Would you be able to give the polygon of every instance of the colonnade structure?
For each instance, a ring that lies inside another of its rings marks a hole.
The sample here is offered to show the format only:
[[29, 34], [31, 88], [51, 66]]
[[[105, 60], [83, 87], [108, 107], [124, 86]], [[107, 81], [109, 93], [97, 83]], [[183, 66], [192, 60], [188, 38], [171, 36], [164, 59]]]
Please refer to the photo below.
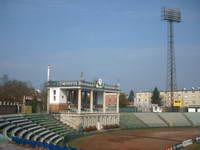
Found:
[[101, 129], [103, 125], [119, 124], [119, 103], [120, 85], [113, 85], [105, 84], [101, 79], [96, 80], [91, 82], [83, 80], [52, 81], [48, 81], [46, 85], [48, 90], [47, 103], [47, 112], [59, 112], [59, 120], [75, 128], [82, 126], [83, 128], [92, 126], [96, 126], [98, 130]]

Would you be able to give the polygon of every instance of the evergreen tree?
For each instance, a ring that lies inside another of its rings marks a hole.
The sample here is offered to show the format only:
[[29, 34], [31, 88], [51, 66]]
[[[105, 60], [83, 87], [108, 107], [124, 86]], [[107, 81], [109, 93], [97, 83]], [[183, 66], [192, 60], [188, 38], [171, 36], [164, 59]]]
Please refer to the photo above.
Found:
[[161, 102], [162, 98], [160, 97], [160, 93], [157, 88], [156, 86], [152, 94], [151, 101], [152, 104], [158, 104], [158, 106], [161, 106]]
[[129, 95], [128, 100], [129, 102], [133, 102], [134, 100], [134, 94], [133, 90], [131, 90]]

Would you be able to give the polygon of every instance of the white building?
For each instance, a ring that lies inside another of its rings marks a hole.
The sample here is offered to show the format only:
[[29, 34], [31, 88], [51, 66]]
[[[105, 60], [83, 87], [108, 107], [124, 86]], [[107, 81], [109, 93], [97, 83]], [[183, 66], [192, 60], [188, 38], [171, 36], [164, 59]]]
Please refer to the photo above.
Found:
[[[185, 107], [196, 106], [200, 106], [200, 88], [193, 88], [189, 90], [185, 89], [179, 90], [174, 91], [174, 100], [173, 105], [177, 101], [179, 101], [179, 107]], [[137, 108], [138, 106], [138, 111], [147, 112], [151, 111], [152, 110], [151, 101], [152, 91], [139, 91], [135, 92], [135, 102], [134, 104]], [[163, 106], [166, 107], [171, 107], [170, 94], [170, 92], [168, 91], [160, 91], [160, 95], [162, 99]]]
[[[80, 126], [84, 127], [95, 126], [93, 125], [100, 126], [111, 124], [119, 124], [119, 99], [120, 87], [117, 85], [110, 85], [103, 83], [102, 79], [98, 79], [97, 81], [90, 82], [82, 80], [70, 81], [48, 81], [46, 85], [48, 90], [48, 109], [46, 109], [50, 112], [59, 112], [60, 114], [61, 121], [71, 126], [76, 127], [80, 127]], [[106, 99], [107, 95], [111, 96], [111, 94], [115, 96], [116, 105], [114, 110], [110, 111], [107, 104]]]

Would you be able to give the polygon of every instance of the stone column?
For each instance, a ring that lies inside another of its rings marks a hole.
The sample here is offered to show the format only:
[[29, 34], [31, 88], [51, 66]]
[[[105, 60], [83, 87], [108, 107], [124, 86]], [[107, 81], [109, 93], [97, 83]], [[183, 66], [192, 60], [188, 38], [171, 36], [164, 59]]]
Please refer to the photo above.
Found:
[[90, 111], [92, 114], [93, 110], [93, 90], [91, 90], [90, 93]]
[[50, 89], [48, 87], [47, 92], [47, 113], [51, 112], [50, 111]]
[[78, 89], [78, 108], [77, 113], [81, 113], [81, 89]]
[[68, 108], [68, 100], [69, 102], [68, 97], [68, 93], [66, 89], [65, 94], [65, 98], [67, 106]]
[[119, 93], [117, 93], [117, 100], [116, 109], [116, 113], [119, 113]]
[[106, 102], [105, 95], [106, 95], [104, 91], [103, 94], [103, 113], [106, 113]]

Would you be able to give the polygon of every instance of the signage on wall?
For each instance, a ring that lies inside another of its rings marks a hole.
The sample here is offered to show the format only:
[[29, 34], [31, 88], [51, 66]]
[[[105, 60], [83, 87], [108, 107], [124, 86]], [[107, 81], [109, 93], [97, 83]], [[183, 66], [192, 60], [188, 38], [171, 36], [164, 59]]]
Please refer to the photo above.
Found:
[[96, 87], [98, 88], [102, 88], [104, 85], [103, 81], [100, 77], [96, 82]]
[[184, 148], [185, 147], [189, 145], [193, 144], [193, 143], [192, 139], [188, 139], [190, 140], [186, 140], [182, 142]]

